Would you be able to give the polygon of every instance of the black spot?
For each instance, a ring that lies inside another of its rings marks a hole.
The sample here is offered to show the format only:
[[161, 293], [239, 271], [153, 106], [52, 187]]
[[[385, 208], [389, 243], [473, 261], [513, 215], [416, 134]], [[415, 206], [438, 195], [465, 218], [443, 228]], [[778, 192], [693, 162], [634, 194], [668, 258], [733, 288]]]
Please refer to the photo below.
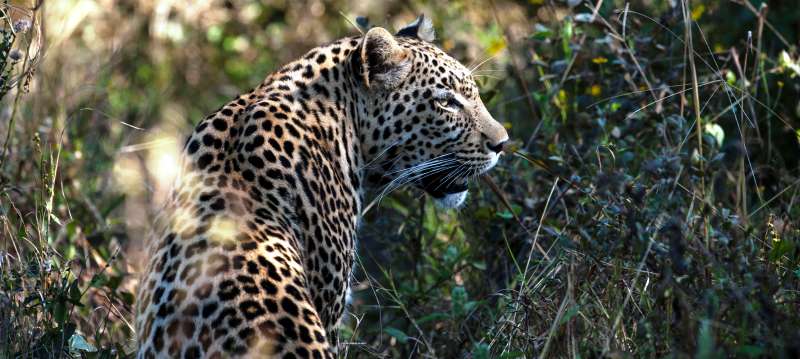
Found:
[[164, 318], [174, 313], [175, 309], [173, 305], [166, 304], [162, 304], [159, 308], [157, 312], [157, 317], [162, 318]]
[[290, 142], [285, 142], [284, 145], [284, 151], [286, 152], [287, 156], [291, 158], [293, 154], [294, 149], [294, 145]]
[[183, 356], [184, 359], [189, 359], [200, 358], [201, 356], [201, 352], [199, 347], [197, 346], [192, 346], [188, 348], [187, 348]]
[[223, 131], [227, 130], [228, 126], [226, 121], [222, 119], [218, 118], [214, 120], [213, 123], [214, 128], [218, 130], [219, 131]]
[[190, 155], [196, 153], [200, 146], [199, 142], [196, 140], [192, 140], [189, 144], [187, 148], [188, 148], [188, 152]]
[[240, 339], [246, 342], [249, 342], [249, 340], [255, 333], [255, 332], [252, 328], [246, 327], [239, 331], [238, 335]]
[[301, 294], [299, 290], [294, 286], [290, 284], [287, 284], [284, 289], [286, 292], [297, 300], [300, 301], [303, 299]]
[[235, 278], [240, 282], [241, 286], [242, 284], [242, 289], [248, 294], [258, 294], [259, 292], [258, 288], [254, 280], [249, 276], [244, 275], [240, 275]]
[[298, 336], [296, 331], [294, 322], [288, 317], [285, 317], [278, 320], [278, 324], [279, 324], [283, 327], [285, 336], [293, 341], [297, 340]]
[[275, 150], [279, 152], [281, 151], [281, 148], [280, 143], [277, 142], [274, 138], [270, 138], [268, 141], [271, 147]]
[[[285, 168], [291, 168], [292, 166], [291, 162], [285, 157], [284, 156], [280, 156], [279, 159], [281, 163], [281, 165]], [[290, 177], [286, 177], [287, 181], [289, 178]]]
[[213, 155], [208, 153], [203, 155], [199, 158], [197, 163], [198, 167], [202, 170], [206, 168], [213, 160]]
[[214, 210], [216, 211], [220, 211], [225, 209], [225, 200], [222, 198], [217, 198], [217, 200], [213, 203], [212, 203], [210, 207]]
[[277, 286], [275, 286], [272, 282], [267, 279], [262, 279], [260, 283], [262, 287], [267, 294], [273, 295], [277, 293]]
[[297, 316], [299, 313], [297, 305], [290, 299], [285, 297], [281, 301], [281, 306], [285, 312], [286, 311], [289, 314], [293, 316]]
[[225, 280], [220, 284], [218, 294], [221, 300], [225, 300], [226, 301], [234, 299], [240, 292], [240, 290], [236, 284], [233, 280]]
[[263, 153], [263, 154], [265, 158], [268, 162], [275, 163], [277, 160], [276, 156], [269, 150], [265, 150]]
[[248, 251], [253, 250], [257, 248], [257, 243], [254, 241], [244, 241], [246, 242], [242, 242], [240, 245], [242, 249]]
[[151, 303], [155, 305], [160, 303], [161, 298], [165, 292], [165, 288], [163, 287], [158, 287], [155, 292], [151, 298]]
[[313, 78], [314, 74], [313, 67], [310, 65], [306, 65], [304, 72], [302, 74], [303, 77], [306, 78]]
[[[259, 269], [257, 264], [256, 263], [252, 261], [248, 261], [247, 264], [247, 269], [248, 273], [253, 274], [255, 274], [254, 275], [259, 273]], [[248, 243], [253, 243], [254, 245], [255, 248], [255, 242], [250, 242]]]
[[223, 342], [222, 346], [224, 350], [229, 352], [233, 351], [234, 347], [236, 343], [235, 339], [233, 337], [229, 337]]
[[269, 298], [264, 298], [263, 302], [265, 306], [270, 313], [277, 313], [278, 311], [278, 306], [277, 304], [274, 300]]
[[163, 327], [159, 326], [156, 326], [156, 328], [153, 332], [153, 344], [156, 351], [160, 351], [163, 347]]
[[264, 143], [264, 137], [260, 135], [256, 135], [258, 136], [255, 136], [249, 146], [251, 149], [251, 150], [262, 146]]
[[265, 165], [263, 160], [260, 157], [256, 156], [251, 156], [248, 158], [248, 162], [256, 168], [259, 169], [263, 169], [264, 165]]
[[266, 313], [263, 307], [257, 302], [253, 300], [247, 300], [240, 303], [239, 308], [243, 315], [247, 320], [251, 320], [258, 317], [263, 315]]
[[301, 358], [305, 358], [304, 359], [309, 357], [309, 353], [307, 349], [300, 347], [299, 347], [295, 349], [295, 353]]
[[272, 179], [278, 180], [283, 178], [283, 176], [280, 170], [272, 169], [268, 170], [267, 169], [266, 176]]
[[186, 250], [184, 251], [184, 255], [186, 258], [190, 258], [206, 249], [208, 246], [208, 241], [207, 243], [205, 239], [203, 239], [199, 241], [186, 246]]
[[300, 324], [302, 325], [298, 325], [299, 336], [302, 341], [308, 344], [310, 344], [313, 342], [313, 338], [311, 337], [309, 329], [304, 325]]
[[255, 180], [255, 174], [250, 170], [246, 170], [242, 172], [242, 177], [247, 181], [251, 182]]

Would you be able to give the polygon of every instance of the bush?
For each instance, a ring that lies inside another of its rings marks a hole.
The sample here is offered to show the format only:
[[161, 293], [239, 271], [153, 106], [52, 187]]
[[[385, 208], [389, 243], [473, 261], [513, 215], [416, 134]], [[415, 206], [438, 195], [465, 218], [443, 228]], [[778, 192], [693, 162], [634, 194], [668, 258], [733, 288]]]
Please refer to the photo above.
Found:
[[798, 99], [800, 62], [796, 47], [796, 6], [780, 2], [708, 1], [684, 7], [682, 2], [591, 2], [530, 0], [489, 2], [399, 3], [351, 7], [342, 2], [227, 2], [160, 8], [146, 1], [109, 7], [90, 1], [4, 6], [0, 51], [1, 141], [0, 172], [0, 357], [125, 357], [134, 353], [132, 307], [147, 223], [169, 185], [169, 169], [181, 136], [198, 120], [233, 95], [256, 84], [270, 71], [319, 43], [358, 32], [345, 18], [369, 16], [353, 23], [397, 28], [423, 11], [435, 21], [440, 46], [473, 68], [490, 111], [508, 127], [514, 141], [502, 162], [489, 176], [474, 180], [466, 207], [443, 212], [413, 189], [395, 191], [367, 211], [361, 228], [351, 310], [339, 340], [344, 357], [514, 358], [544, 356], [798, 357], [799, 351], [800, 228]]

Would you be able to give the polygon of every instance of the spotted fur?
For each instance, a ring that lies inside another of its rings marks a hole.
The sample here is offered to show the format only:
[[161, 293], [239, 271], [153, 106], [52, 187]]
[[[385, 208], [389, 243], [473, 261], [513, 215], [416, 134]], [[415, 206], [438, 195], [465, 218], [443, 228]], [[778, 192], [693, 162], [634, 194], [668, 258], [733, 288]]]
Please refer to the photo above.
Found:
[[148, 244], [149, 261], [139, 289], [136, 325], [140, 358], [171, 357], [238, 357], [333, 358], [337, 324], [344, 314], [355, 247], [356, 229], [363, 203], [362, 190], [368, 176], [394, 187], [409, 183], [423, 189], [445, 206], [459, 206], [466, 195], [466, 179], [489, 170], [496, 162], [508, 135], [483, 106], [469, 70], [427, 41], [411, 35], [424, 31], [432, 36], [431, 29], [416, 29], [430, 23], [421, 20], [395, 37], [382, 28], [373, 28], [363, 36], [345, 38], [315, 49], [272, 74], [255, 89], [237, 97], [199, 123], [183, 149], [180, 175], [160, 217], [154, 220], [154, 234]]

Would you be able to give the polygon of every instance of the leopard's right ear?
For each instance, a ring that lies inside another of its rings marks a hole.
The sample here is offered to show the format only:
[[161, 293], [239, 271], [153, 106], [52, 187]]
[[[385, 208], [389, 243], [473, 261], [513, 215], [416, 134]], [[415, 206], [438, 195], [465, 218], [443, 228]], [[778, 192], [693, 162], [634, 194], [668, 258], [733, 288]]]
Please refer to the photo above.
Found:
[[396, 36], [404, 36], [416, 38], [429, 42], [433, 42], [435, 39], [435, 31], [433, 27], [432, 21], [428, 18], [421, 14], [415, 21], [407, 25], [396, 33]]
[[361, 68], [357, 72], [361, 74], [364, 83], [367, 88], [373, 89], [377, 88], [388, 89], [393, 88], [403, 81], [408, 74], [411, 68], [410, 51], [400, 46], [394, 36], [386, 30], [380, 27], [376, 27], [369, 30], [363, 37], [358, 55]]

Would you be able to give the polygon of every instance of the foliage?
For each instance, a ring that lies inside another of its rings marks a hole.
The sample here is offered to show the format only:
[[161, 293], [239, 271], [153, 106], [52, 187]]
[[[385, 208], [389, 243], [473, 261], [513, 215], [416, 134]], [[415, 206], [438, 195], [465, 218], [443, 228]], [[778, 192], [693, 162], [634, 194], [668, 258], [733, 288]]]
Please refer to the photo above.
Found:
[[134, 2], [66, 0], [41, 4], [22, 1], [3, 4], [0, 45], [0, 139], [3, 145], [0, 165], [0, 357], [125, 357], [134, 352], [131, 323], [146, 224], [169, 186], [178, 140], [195, 122], [234, 95], [255, 85], [270, 71], [315, 45], [359, 31], [349, 22], [397, 28], [422, 12], [434, 19], [440, 46], [473, 68], [490, 111], [507, 126], [515, 142], [492, 174], [473, 183], [467, 206], [457, 211], [442, 211], [412, 189], [394, 192], [364, 214], [350, 316], [343, 326], [339, 344], [345, 357], [515, 358], [545, 356], [797, 357], [800, 350], [800, 228], [796, 219], [800, 216], [800, 121], [796, 5], [778, 1], [648, 1], [587, 1], [395, 2], [354, 5], [339, 1], [195, 2], [191, 5], [144, 0]]

